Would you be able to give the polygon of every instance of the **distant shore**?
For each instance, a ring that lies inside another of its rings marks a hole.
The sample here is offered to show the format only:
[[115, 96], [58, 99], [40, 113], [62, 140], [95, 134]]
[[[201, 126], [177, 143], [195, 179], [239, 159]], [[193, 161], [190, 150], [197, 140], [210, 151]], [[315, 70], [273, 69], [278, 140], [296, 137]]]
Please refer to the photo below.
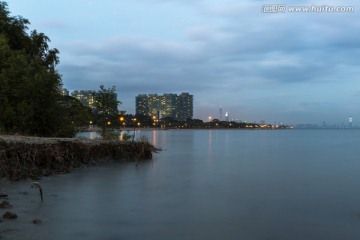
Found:
[[[129, 131], [127, 132], [134, 131], [155, 131], [174, 130], [277, 130], [290, 129], [294, 129], [289, 127], [287, 128], [232, 128], [224, 127], [208, 128], [204, 127], [200, 128], [170, 128], [150, 127], [135, 127], [137, 128], [130, 127], [126, 127], [124, 128], [115, 128], [112, 130], [117, 131]], [[84, 132], [99, 132], [102, 130], [101, 129], [97, 127], [93, 127], [91, 128], [87, 128], [81, 131]]]
[[98, 140], [67, 138], [52, 138], [32, 137], [12, 135], [0, 135], [0, 178], [5, 178], [15, 180], [29, 178], [36, 178], [53, 174], [70, 172], [71, 169], [80, 167], [84, 165], [93, 164], [109, 159], [115, 159], [119, 161], [138, 161], [152, 159], [152, 153], [158, 150], [148, 142]]

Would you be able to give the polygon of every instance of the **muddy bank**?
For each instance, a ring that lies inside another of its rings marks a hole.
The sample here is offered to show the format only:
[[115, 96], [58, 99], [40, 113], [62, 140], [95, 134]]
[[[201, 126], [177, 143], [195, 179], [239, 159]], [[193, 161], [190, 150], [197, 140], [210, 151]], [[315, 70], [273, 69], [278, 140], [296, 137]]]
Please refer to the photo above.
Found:
[[158, 151], [155, 147], [147, 142], [134, 142], [112, 141], [65, 138], [47, 138], [1, 135], [0, 136], [0, 177], [12, 180], [16, 180], [24, 178], [37, 178], [43, 176], [47, 176], [58, 173], [65, 173], [70, 171], [71, 169], [80, 167], [84, 165], [95, 164], [110, 159], [114, 159], [118, 161], [138, 161], [152, 159], [152, 153]]

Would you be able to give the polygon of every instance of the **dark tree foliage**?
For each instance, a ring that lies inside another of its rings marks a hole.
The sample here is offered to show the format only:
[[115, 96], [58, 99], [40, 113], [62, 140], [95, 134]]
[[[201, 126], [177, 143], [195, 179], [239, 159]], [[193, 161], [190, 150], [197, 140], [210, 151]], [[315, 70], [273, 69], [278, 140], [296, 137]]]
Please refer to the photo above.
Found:
[[63, 121], [63, 125], [57, 134], [57, 136], [62, 137], [74, 136], [78, 132], [83, 131], [87, 126], [88, 128], [89, 123], [92, 118], [92, 113], [90, 108], [85, 106], [77, 99], [73, 97], [69, 96], [61, 96], [60, 103], [62, 107], [62, 112], [60, 113], [62, 117]]
[[35, 30], [27, 33], [29, 21], [21, 17], [11, 17], [5, 2], [0, 2], [0, 132], [42, 136], [56, 136], [65, 131], [63, 128], [69, 124], [69, 119], [65, 118], [66, 114], [62, 114], [65, 110], [60, 100], [61, 77], [55, 68], [59, 62], [57, 49], [49, 49], [48, 43], [50, 40], [45, 34], [39, 33]]
[[111, 88], [105, 89], [104, 85], [100, 85], [100, 90], [96, 94], [95, 98], [96, 102], [96, 107], [97, 111], [96, 113], [97, 117], [98, 125], [100, 125], [102, 129], [102, 132], [103, 138], [105, 134], [107, 129], [115, 126], [119, 123], [118, 118], [119, 114], [118, 105], [122, 103], [121, 102], [117, 100], [116, 89], [115, 85]]

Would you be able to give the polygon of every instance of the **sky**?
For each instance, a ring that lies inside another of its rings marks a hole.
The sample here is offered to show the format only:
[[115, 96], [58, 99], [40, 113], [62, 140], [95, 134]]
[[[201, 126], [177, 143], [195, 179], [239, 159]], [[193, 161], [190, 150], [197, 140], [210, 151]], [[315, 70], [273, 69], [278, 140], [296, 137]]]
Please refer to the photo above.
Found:
[[[116, 86], [118, 97], [122, 104], [119, 108], [131, 114], [135, 112], [135, 97], [139, 94], [190, 92], [194, 97], [194, 118], [207, 120], [209, 116], [219, 119], [219, 106], [222, 106], [222, 113], [229, 112], [230, 118], [251, 122], [264, 120], [268, 123], [281, 122], [288, 124], [308, 123], [347, 124], [350, 115], [354, 125], [360, 125], [360, 15], [360, 2], [351, 0], [311, 0], [307, 1], [287, 0], [122, 0], [12, 0], [7, 2], [12, 16], [22, 16], [30, 21], [29, 29], [45, 33], [51, 40], [50, 47], [60, 50], [60, 62], [57, 69], [62, 76], [63, 86], [69, 90], [98, 90], [101, 83], [106, 87]], [[336, 7], [352, 6], [353, 12], [329, 12]], [[311, 12], [294, 12], [290, 9], [295, 6], [302, 8], [313, 7]]]

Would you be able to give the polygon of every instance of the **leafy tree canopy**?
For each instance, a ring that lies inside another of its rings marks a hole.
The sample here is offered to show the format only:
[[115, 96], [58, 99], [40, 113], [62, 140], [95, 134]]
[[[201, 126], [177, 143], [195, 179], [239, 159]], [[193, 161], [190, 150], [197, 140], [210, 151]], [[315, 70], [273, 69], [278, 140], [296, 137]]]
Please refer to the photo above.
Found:
[[112, 85], [112, 88], [105, 89], [104, 85], [100, 85], [100, 90], [96, 94], [95, 98], [96, 102], [97, 116], [99, 125], [103, 126], [102, 127], [102, 135], [104, 135], [108, 127], [112, 127], [114, 124], [118, 123], [118, 119], [119, 113], [118, 107], [121, 102], [117, 100], [116, 87]]
[[19, 16], [11, 16], [6, 2], [0, 2], [0, 107], [0, 132], [13, 133], [42, 136], [54, 136], [63, 135], [64, 129], [72, 123], [74, 118], [68, 117], [68, 114], [60, 114], [70, 108], [65, 108], [61, 100], [60, 90], [62, 85], [61, 77], [55, 68], [59, 61], [57, 49], [49, 49], [48, 43], [51, 41], [46, 35], [35, 30], [28, 33], [28, 29], [29, 21]]

